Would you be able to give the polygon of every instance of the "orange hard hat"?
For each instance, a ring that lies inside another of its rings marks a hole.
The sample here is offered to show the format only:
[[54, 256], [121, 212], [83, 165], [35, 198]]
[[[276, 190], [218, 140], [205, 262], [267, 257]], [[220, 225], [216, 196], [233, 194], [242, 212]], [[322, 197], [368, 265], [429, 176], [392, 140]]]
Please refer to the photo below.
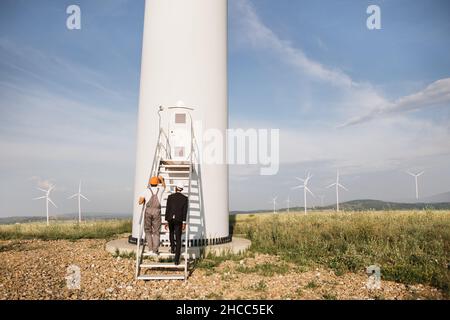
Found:
[[159, 183], [160, 182], [158, 177], [154, 176], [152, 177], [151, 177], [150, 181], [150, 185], [158, 185]]

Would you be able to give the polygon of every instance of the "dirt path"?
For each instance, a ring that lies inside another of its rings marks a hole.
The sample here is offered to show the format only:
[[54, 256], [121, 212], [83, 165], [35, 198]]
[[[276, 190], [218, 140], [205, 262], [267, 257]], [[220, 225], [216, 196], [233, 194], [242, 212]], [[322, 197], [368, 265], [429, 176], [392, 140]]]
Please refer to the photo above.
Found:
[[[134, 260], [125, 258], [115, 258], [104, 250], [105, 240], [51, 241], [31, 240], [27, 241], [0, 241], [0, 299], [261, 299], [439, 299], [443, 298], [440, 292], [433, 288], [420, 285], [410, 286], [382, 280], [381, 289], [370, 291], [365, 286], [368, 277], [363, 273], [338, 276], [328, 270], [315, 270], [303, 271], [292, 265], [287, 265], [274, 256], [259, 255], [239, 261], [226, 261], [215, 269], [196, 269], [186, 284], [179, 281], [139, 282], [134, 280]], [[67, 267], [71, 265], [77, 265], [81, 271], [81, 290], [69, 290], [66, 285]], [[283, 274], [272, 273], [271, 269], [264, 269], [264, 265], [283, 266]]]

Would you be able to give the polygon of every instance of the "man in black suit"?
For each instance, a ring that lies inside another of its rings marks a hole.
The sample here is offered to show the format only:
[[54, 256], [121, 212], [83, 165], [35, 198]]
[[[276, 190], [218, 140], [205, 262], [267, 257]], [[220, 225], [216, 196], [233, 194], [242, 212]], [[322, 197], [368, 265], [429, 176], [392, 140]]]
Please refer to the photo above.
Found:
[[181, 246], [182, 242], [181, 240], [182, 232], [186, 226], [186, 221], [188, 205], [188, 198], [181, 193], [184, 187], [183, 184], [177, 184], [176, 189], [176, 193], [169, 195], [167, 202], [166, 208], [165, 219], [168, 223], [169, 227], [169, 236], [171, 249], [171, 253], [175, 253], [175, 264], [178, 265], [180, 260]]

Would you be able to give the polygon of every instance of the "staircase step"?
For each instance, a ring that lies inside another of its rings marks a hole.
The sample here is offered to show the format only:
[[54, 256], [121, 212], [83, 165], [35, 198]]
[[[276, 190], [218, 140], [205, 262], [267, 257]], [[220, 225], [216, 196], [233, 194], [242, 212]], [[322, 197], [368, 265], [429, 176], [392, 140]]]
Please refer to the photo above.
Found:
[[[163, 223], [163, 230], [160, 231], [161, 239], [161, 247], [158, 255], [140, 251], [137, 261], [139, 261], [136, 271], [137, 279], [140, 280], [186, 280], [188, 274], [179, 274], [188, 266], [190, 254], [185, 252], [188, 245], [188, 241], [182, 238], [182, 249], [180, 256], [182, 263], [177, 265], [173, 262], [169, 262], [176, 254], [170, 253], [169, 240], [169, 230], [166, 231]], [[192, 179], [192, 173], [194, 169], [194, 164], [190, 161], [163, 159], [159, 163], [158, 174], [162, 175], [168, 182], [181, 181], [187, 184], [184, 188], [182, 194], [199, 198], [200, 186], [199, 180]], [[175, 193], [174, 187], [178, 184], [172, 183], [166, 183], [167, 188], [163, 195], [163, 199], [161, 203], [162, 214], [165, 214], [167, 197], [169, 195]], [[172, 270], [171, 274], [140, 275], [140, 268], [145, 269], [168, 269]], [[194, 185], [195, 181], [198, 184]], [[187, 229], [190, 227], [187, 224]], [[183, 237], [186, 238], [186, 233]]]
[[140, 266], [142, 268], [149, 268], [153, 269], [158, 268], [162, 268], [179, 269], [183, 269], [185, 268], [185, 264], [184, 263], [182, 264], [176, 265], [173, 263], [141, 263]]
[[[169, 187], [175, 187], [178, 185], [176, 184], [170, 184], [166, 183], [166, 186]], [[189, 180], [186, 178], [187, 179], [183, 178], [173, 178], [173, 180]], [[185, 189], [188, 189], [188, 186], [185, 186], [183, 190], [184, 191], [188, 191]], [[193, 187], [195, 187], [194, 185]]]
[[165, 170], [167, 171], [160, 171], [160, 173], [169, 174], [188, 174], [191, 172], [188, 170], [181, 171], [175, 170], [177, 171], [173, 170], [174, 171], [170, 170], [169, 171]]
[[185, 276], [183, 275], [141, 275], [137, 277], [137, 279], [142, 280], [185, 280]]
[[[171, 176], [172, 175], [178, 175], [183, 177], [185, 176], [189, 176], [189, 171], [180, 172], [176, 171], [178, 172], [166, 171], [161, 171], [158, 173], [165, 175]], [[164, 179], [167, 179], [165, 176]]]
[[160, 165], [161, 166], [189, 166], [193, 164], [189, 161], [185, 160], [161, 160]]
[[161, 165], [160, 168], [171, 169], [169, 168], [186, 169], [185, 171], [183, 169], [183, 172], [188, 172], [190, 171], [191, 165]]
[[[161, 258], [173, 257], [176, 255], [168, 252], [165, 253], [161, 253], [157, 256], [153, 254], [145, 253], [144, 252], [143, 257], [163, 257]], [[184, 252], [183, 251], [180, 255], [180, 257], [190, 256], [187, 254]]]
[[[147, 257], [156, 258], [161, 257], [163, 258], [175, 256], [176, 255], [169, 252], [160, 252], [159, 255], [154, 254], [154, 253], [152, 254], [148, 252], [144, 252], [142, 255], [143, 257]], [[181, 255], [182, 256], [186, 256], [185, 250], [185, 246], [182, 246]], [[166, 241], [169, 242], [169, 240]], [[186, 255], [189, 256], [189, 254]], [[183, 242], [184, 244], [184, 241]]]

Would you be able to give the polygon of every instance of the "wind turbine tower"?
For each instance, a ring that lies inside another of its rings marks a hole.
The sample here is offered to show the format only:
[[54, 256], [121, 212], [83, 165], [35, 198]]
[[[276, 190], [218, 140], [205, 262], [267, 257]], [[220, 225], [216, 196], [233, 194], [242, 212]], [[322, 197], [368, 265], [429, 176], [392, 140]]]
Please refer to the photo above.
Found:
[[269, 202], [273, 203], [273, 213], [276, 214], [276, 204], [277, 196], [276, 196]]
[[46, 223], [48, 227], [49, 225], [49, 203], [50, 203], [56, 208], [57, 208], [56, 204], [51, 200], [49, 196], [51, 191], [53, 190], [55, 186], [53, 185], [51, 185], [47, 190], [40, 188], [36, 188], [39, 190], [46, 193], [45, 194], [45, 195], [40, 197], [34, 198], [32, 199], [34, 200], [45, 199], [46, 203]]
[[308, 171], [307, 177], [304, 178], [304, 179], [296, 177], [296, 179], [302, 182], [302, 184], [298, 186], [292, 188], [292, 190], [296, 189], [300, 189], [303, 188], [304, 204], [304, 209], [305, 215], [307, 212], [307, 192], [308, 192], [314, 197], [315, 197], [311, 190], [308, 188], [308, 184], [310, 180], [312, 177], [312, 176]]
[[68, 199], [73, 199], [71, 198], [77, 197], [78, 199], [78, 222], [81, 223], [81, 198], [86, 199], [84, 200], [91, 201], [83, 195], [81, 193], [81, 180], [80, 180], [78, 193], [75, 194], [69, 197]]
[[412, 173], [408, 171], [407, 174], [412, 175], [410, 176], [414, 177], [415, 181], [416, 194], [416, 198], [417, 200], [419, 199], [418, 182], [418, 177], [424, 174], [424, 171], [421, 172], [416, 174]]
[[321, 207], [324, 207], [324, 197], [326, 196], [322, 195], [319, 195], [319, 197], [321, 201], [320, 204], [321, 202]]
[[337, 212], [339, 212], [339, 188], [342, 188], [347, 191], [349, 190], [339, 182], [339, 171], [337, 171], [336, 182], [326, 187], [329, 188], [335, 186], [336, 192], [336, 199], [337, 203], [336, 204]]
[[287, 203], [287, 213], [291, 212], [290, 211], [290, 197], [288, 194], [288, 197], [286, 201]]
[[[133, 224], [131, 242], [135, 242], [139, 236], [141, 207], [138, 202], [141, 193], [146, 188], [154, 164], [159, 165], [155, 152], [160, 144], [159, 137], [167, 141], [171, 141], [170, 147], [159, 157], [163, 161], [188, 161], [193, 154], [193, 178], [201, 182], [191, 189], [201, 195], [200, 205], [189, 207], [188, 217], [198, 215], [198, 225], [190, 224], [189, 237], [194, 247], [203, 243], [231, 242], [229, 231], [228, 177], [228, 166], [226, 162], [206, 161], [203, 157], [203, 134], [210, 130], [219, 131], [225, 138], [228, 126], [228, 76], [227, 72], [228, 42], [228, 0], [145, 0], [142, 46], [142, 55], [136, 151], [135, 183], [133, 202]], [[182, 99], [189, 108], [181, 108], [182, 104], [175, 103]], [[226, 151], [224, 145], [221, 150]]]

